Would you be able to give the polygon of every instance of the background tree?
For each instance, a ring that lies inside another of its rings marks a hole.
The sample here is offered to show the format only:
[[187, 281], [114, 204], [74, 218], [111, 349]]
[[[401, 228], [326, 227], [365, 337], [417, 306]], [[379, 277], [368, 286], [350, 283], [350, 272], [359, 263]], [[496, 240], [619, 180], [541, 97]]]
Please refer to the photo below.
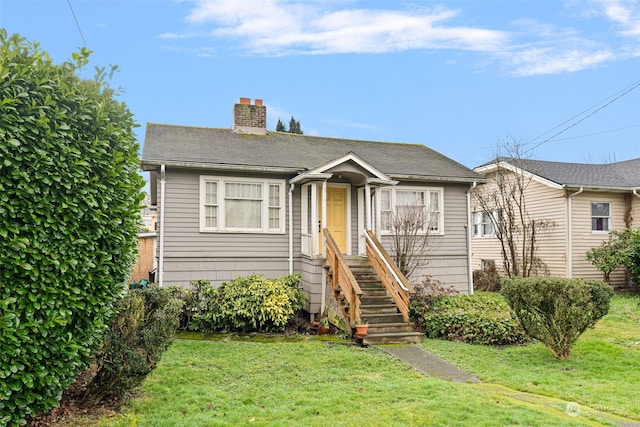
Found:
[[597, 268], [603, 273], [604, 279], [609, 284], [611, 273], [620, 267], [624, 267], [628, 281], [638, 286], [640, 283], [640, 228], [633, 229], [627, 228], [620, 231], [612, 231], [608, 241], [602, 243], [601, 246], [590, 249], [586, 255], [587, 259]]
[[295, 120], [293, 116], [292, 115], [289, 125], [289, 133], [298, 134], [303, 134], [302, 130], [301, 129], [300, 122]]
[[285, 127], [285, 126], [279, 118], [276, 127], [276, 131], [279, 132], [286, 132], [296, 134], [303, 134], [303, 132], [301, 128], [300, 122], [295, 120], [293, 116], [292, 116], [290, 121], [288, 131]]
[[540, 235], [556, 225], [550, 220], [533, 218], [527, 210], [525, 192], [532, 179], [531, 175], [526, 172], [526, 160], [523, 156], [522, 142], [512, 139], [502, 139], [498, 142], [495, 161], [497, 168], [493, 175], [493, 183], [480, 185], [474, 193], [475, 203], [490, 220], [492, 224], [495, 237], [500, 243], [504, 271], [510, 277], [527, 277], [546, 272], [546, 267], [537, 254]]
[[105, 81], [106, 73], [99, 69], [96, 79], [86, 80], [78, 77], [79, 70], [88, 63], [89, 52], [85, 49], [73, 54], [72, 60], [57, 66], [36, 44], [0, 29], [0, 174], [0, 426], [26, 423], [25, 416], [49, 409], [58, 403], [62, 392], [88, 362], [100, 344], [101, 335], [113, 314], [115, 304], [124, 293], [136, 256], [137, 233], [140, 225], [139, 204], [142, 199], [141, 189], [144, 183], [138, 172], [139, 161], [133, 116], [124, 103], [114, 100], [115, 93]]

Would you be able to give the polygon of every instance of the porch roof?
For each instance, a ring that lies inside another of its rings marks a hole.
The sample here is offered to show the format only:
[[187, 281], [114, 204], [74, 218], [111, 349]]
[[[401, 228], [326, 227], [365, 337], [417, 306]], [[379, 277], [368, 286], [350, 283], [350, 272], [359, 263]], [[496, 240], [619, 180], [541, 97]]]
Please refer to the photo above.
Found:
[[430, 180], [462, 182], [485, 181], [482, 176], [449, 158], [423, 145], [329, 138], [278, 132], [270, 132], [265, 135], [237, 134], [230, 129], [179, 126], [149, 123], [147, 127], [142, 157], [142, 170], [154, 170], [159, 165], [239, 170], [244, 169], [295, 174], [313, 170], [318, 167], [351, 152], [391, 178], [409, 180]]

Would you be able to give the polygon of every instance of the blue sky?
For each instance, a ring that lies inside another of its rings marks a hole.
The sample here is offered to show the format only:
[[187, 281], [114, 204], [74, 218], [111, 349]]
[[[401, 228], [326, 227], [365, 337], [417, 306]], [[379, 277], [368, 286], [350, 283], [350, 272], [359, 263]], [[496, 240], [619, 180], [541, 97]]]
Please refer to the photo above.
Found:
[[424, 144], [471, 168], [493, 158], [498, 140], [521, 140], [530, 157], [541, 160], [594, 163], [640, 158], [640, 2], [631, 0], [565, 1], [402, 1], [152, 0], [105, 1], [95, 0], [0, 0], [0, 26], [38, 43], [60, 64], [83, 45], [92, 50], [91, 66], [118, 65], [120, 70], [112, 83], [123, 88], [122, 96], [141, 126], [137, 132], [142, 143], [146, 122], [231, 128], [232, 108], [240, 97], [263, 99], [268, 111], [268, 127], [273, 130], [279, 117], [286, 124], [293, 115], [308, 135]]

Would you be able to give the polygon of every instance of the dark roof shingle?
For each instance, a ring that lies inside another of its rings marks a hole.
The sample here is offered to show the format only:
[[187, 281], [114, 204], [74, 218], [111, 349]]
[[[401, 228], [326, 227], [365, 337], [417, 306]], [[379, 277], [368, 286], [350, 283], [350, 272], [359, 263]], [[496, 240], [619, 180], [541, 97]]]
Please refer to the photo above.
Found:
[[607, 164], [592, 164], [559, 162], [523, 159], [505, 160], [511, 164], [534, 174], [561, 185], [572, 187], [615, 188], [635, 188], [640, 187], [640, 158]]
[[237, 168], [243, 166], [251, 168], [266, 168], [291, 172], [309, 170], [352, 152], [359, 157], [390, 177], [397, 176], [410, 176], [419, 179], [434, 179], [469, 182], [483, 179], [477, 173], [445, 156], [423, 145], [380, 142], [331, 138], [275, 132], [264, 135], [255, 135], [234, 133], [231, 129], [225, 129], [152, 124], [147, 124], [142, 160], [143, 168], [147, 170], [152, 169], [161, 164], [186, 166], [191, 165]]

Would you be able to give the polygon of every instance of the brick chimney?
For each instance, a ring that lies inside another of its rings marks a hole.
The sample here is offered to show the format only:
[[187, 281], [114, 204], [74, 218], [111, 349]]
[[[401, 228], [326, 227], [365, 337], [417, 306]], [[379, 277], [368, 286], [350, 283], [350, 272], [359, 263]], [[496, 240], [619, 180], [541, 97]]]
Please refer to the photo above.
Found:
[[238, 103], [234, 105], [233, 124], [232, 130], [236, 133], [266, 135], [266, 109], [261, 99], [255, 99], [255, 102], [252, 106], [250, 98], [240, 98]]

